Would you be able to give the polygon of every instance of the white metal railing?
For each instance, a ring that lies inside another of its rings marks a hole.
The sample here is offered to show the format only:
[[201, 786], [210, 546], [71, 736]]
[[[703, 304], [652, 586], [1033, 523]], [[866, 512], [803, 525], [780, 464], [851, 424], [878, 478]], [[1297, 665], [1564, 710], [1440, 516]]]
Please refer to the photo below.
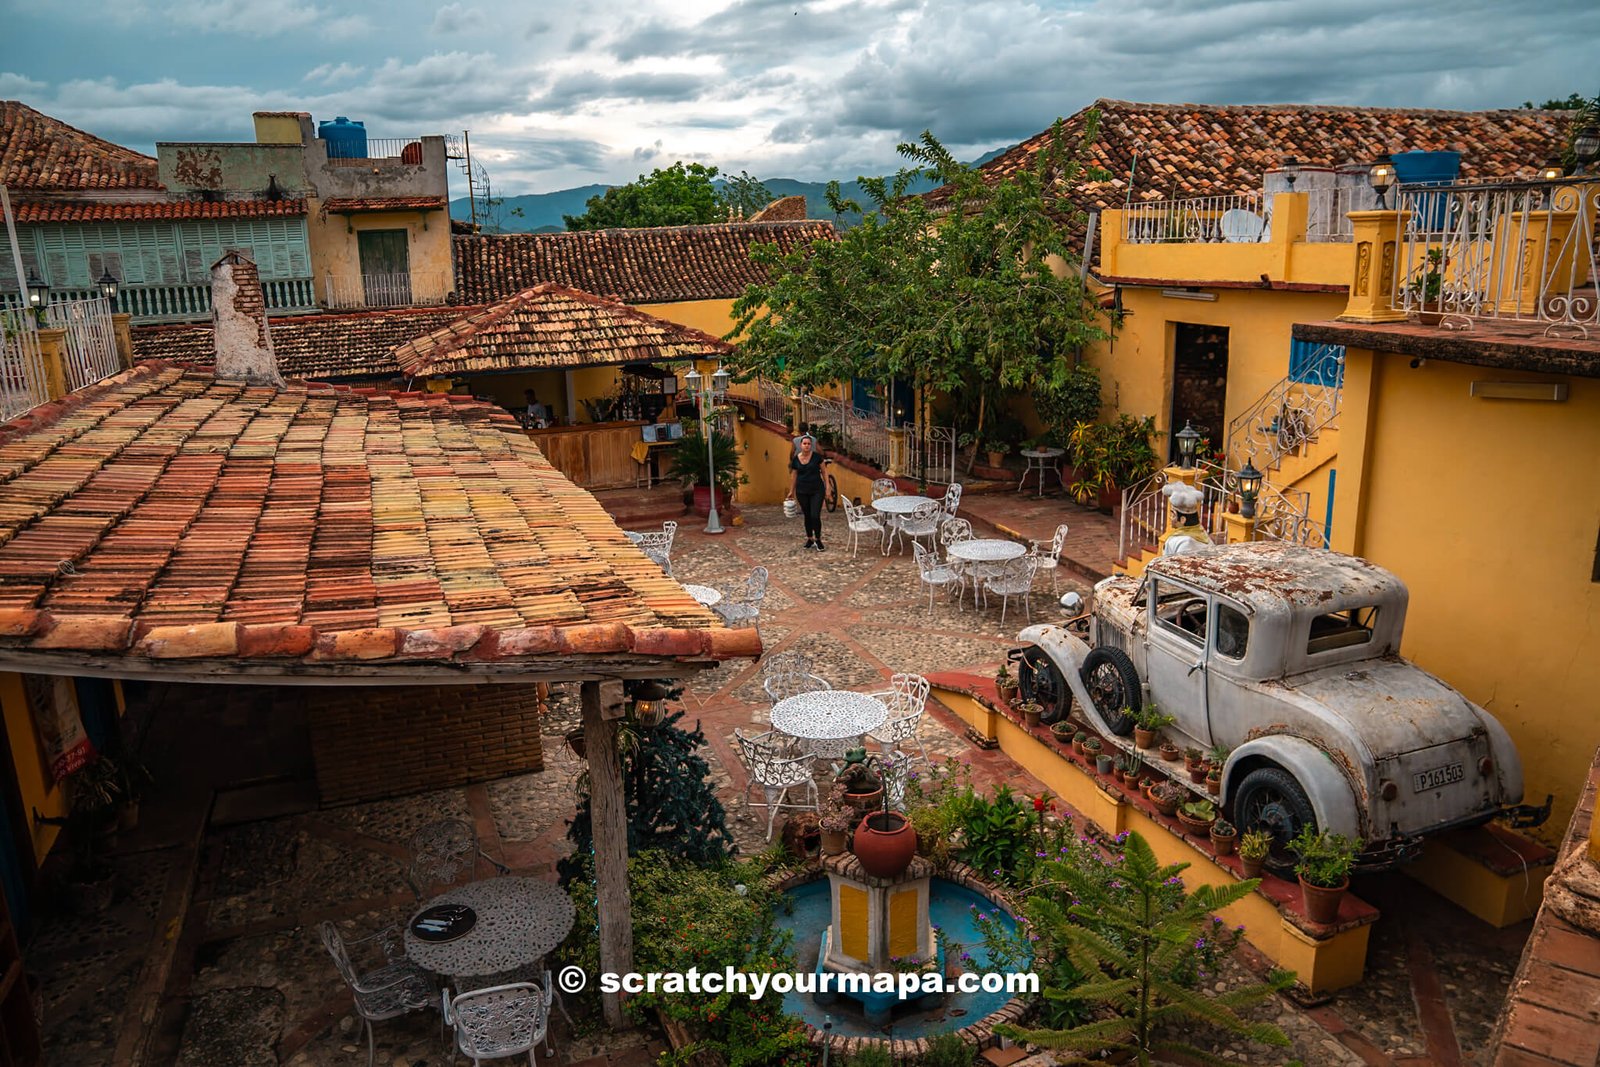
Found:
[[1215, 242], [1252, 243], [1270, 240], [1270, 202], [1260, 193], [1171, 200], [1147, 201], [1128, 205], [1123, 212], [1123, 241], [1134, 244]]
[[753, 406], [760, 417], [767, 421], [782, 424], [787, 422], [789, 402], [788, 394], [780, 384], [762, 377], [756, 377], [743, 382], [732, 382], [729, 388], [730, 397]]
[[325, 276], [325, 305], [331, 309], [385, 308], [415, 306], [435, 306], [445, 304], [447, 295], [446, 278], [443, 271], [414, 271], [405, 273], [367, 274], [340, 277], [330, 273]]
[[49, 392], [33, 312], [24, 310], [0, 311], [0, 419], [9, 420], [48, 400]]
[[397, 162], [409, 165], [423, 165], [424, 153], [421, 137], [401, 138], [369, 138], [366, 139], [364, 151], [359, 155], [355, 154], [355, 145], [326, 139], [329, 164], [335, 166], [356, 166], [375, 161]]
[[1225, 452], [1231, 465], [1238, 467], [1248, 459], [1259, 469], [1268, 471], [1277, 466], [1282, 458], [1316, 439], [1319, 433], [1336, 422], [1340, 409], [1345, 349], [1340, 345], [1321, 345], [1301, 364], [1296, 374], [1282, 379], [1230, 423]]
[[1304, 190], [1307, 194], [1307, 222], [1304, 240], [1315, 243], [1348, 242], [1353, 239], [1353, 225], [1347, 215], [1352, 211], [1372, 210], [1377, 207], [1376, 192], [1364, 181], [1358, 185], [1316, 188]]
[[[803, 418], [820, 437], [823, 444], [852, 455], [883, 471], [889, 470], [900, 457], [893, 455], [893, 438], [887, 414], [857, 409], [847, 401], [807, 393], [801, 399]], [[901, 439], [904, 461], [900, 474], [911, 477], [926, 477], [929, 482], [947, 484], [955, 480], [956, 435], [952, 427], [928, 427], [920, 435], [916, 426], [907, 426]]]
[[[1122, 561], [1141, 549], [1154, 549], [1167, 526], [1169, 499], [1163, 491], [1169, 482], [1164, 468], [1124, 492], [1119, 517], [1119, 544], [1117, 558]], [[1263, 479], [1256, 506], [1256, 532], [1258, 537], [1326, 548], [1326, 528], [1308, 516], [1309, 494], [1304, 491], [1277, 487]], [[1203, 474], [1196, 483], [1203, 495], [1198, 521], [1214, 543], [1226, 543], [1228, 528], [1225, 516], [1238, 500], [1234, 471], [1204, 460], [1197, 463]]]
[[46, 325], [63, 331], [62, 366], [66, 387], [69, 392], [86, 387], [118, 373], [122, 369], [109, 302], [103, 296], [90, 299], [52, 302], [46, 310]]
[[1545, 336], [1588, 337], [1600, 324], [1600, 248], [1597, 244], [1597, 217], [1600, 213], [1600, 176], [1556, 181], [1401, 188], [1397, 207], [1412, 214], [1394, 261], [1395, 308], [1423, 316], [1438, 315], [1446, 328], [1470, 329], [1482, 321], [1519, 321], [1543, 325]]
[[[208, 318], [211, 313], [210, 283], [122, 286], [118, 294], [117, 311], [129, 314], [133, 321], [144, 323], [194, 321]], [[311, 278], [262, 280], [263, 297], [269, 314], [314, 311], [318, 307]], [[95, 288], [52, 289], [52, 301], [93, 299], [100, 296]], [[20, 308], [20, 296], [15, 293], [0, 293], [0, 308]]]

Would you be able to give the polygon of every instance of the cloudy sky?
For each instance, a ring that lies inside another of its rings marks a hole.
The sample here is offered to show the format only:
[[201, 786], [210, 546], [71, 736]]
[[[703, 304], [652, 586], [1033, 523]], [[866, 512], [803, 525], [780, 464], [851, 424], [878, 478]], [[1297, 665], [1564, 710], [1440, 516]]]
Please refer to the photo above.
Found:
[[14, 98], [112, 140], [149, 152], [157, 140], [248, 140], [252, 110], [293, 109], [363, 119], [374, 137], [468, 130], [500, 193], [539, 192], [594, 182], [620, 182], [676, 159], [696, 159], [765, 177], [829, 178], [893, 170], [895, 144], [929, 127], [964, 158], [1021, 140], [1101, 96], [1144, 101], [1232, 103], [1301, 102], [1478, 109], [1600, 91], [1600, 3], [1590, 0], [1035, 0], [387, 0], [0, 0], [0, 98]]

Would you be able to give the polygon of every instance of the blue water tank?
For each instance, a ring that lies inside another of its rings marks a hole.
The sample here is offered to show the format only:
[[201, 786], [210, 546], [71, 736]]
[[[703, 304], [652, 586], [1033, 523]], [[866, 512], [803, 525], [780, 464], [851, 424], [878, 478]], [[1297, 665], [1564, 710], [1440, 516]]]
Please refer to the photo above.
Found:
[[[1397, 181], [1402, 184], [1444, 185], [1455, 181], [1459, 174], [1461, 153], [1457, 151], [1409, 151], [1394, 154], [1392, 158]], [[1415, 224], [1428, 231], [1438, 231], [1444, 227], [1450, 198], [1447, 193], [1414, 192], [1411, 197], [1411, 203], [1418, 216]]]
[[363, 122], [350, 120], [342, 115], [333, 120], [320, 122], [318, 136], [327, 142], [328, 158], [333, 159], [363, 159], [367, 157], [367, 135]]

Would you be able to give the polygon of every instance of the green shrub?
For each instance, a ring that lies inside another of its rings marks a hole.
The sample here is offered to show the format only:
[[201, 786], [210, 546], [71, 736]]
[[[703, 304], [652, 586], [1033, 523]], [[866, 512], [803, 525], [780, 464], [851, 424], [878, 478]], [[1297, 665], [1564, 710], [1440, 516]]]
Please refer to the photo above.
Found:
[[884, 1045], [879, 1043], [873, 1043], [862, 1046], [848, 1059], [848, 1067], [895, 1067], [892, 1055]]
[[976, 1049], [957, 1033], [945, 1033], [930, 1039], [928, 1050], [920, 1061], [921, 1067], [972, 1067], [976, 1059]]

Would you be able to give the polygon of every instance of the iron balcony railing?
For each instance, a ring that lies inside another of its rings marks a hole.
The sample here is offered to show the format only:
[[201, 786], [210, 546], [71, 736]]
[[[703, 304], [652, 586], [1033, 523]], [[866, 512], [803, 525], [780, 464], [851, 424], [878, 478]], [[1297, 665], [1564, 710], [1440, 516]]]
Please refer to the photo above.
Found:
[[[211, 292], [209, 283], [159, 285], [123, 285], [118, 293], [117, 312], [127, 314], [137, 323], [183, 322], [208, 319], [211, 313]], [[261, 284], [268, 314], [316, 311], [318, 307], [311, 278], [263, 280]], [[73, 301], [100, 298], [97, 288], [52, 289], [52, 300]], [[19, 293], [0, 293], [0, 309], [21, 307]]]
[[[1169, 481], [1164, 468], [1125, 492], [1119, 514], [1119, 535], [1118, 560], [1124, 560], [1138, 551], [1156, 548], [1167, 526], [1169, 499], [1164, 491]], [[1327, 547], [1326, 527], [1308, 517], [1309, 494], [1301, 490], [1279, 488], [1263, 479], [1256, 505], [1256, 536], [1314, 547]], [[1198, 522], [1216, 544], [1226, 543], [1228, 528], [1225, 516], [1238, 500], [1235, 472], [1209, 461], [1198, 461], [1201, 474], [1197, 484], [1203, 496]]]
[[48, 400], [49, 394], [39, 343], [36, 319], [31, 311], [17, 309], [0, 311], [0, 420], [9, 420]]
[[424, 164], [424, 149], [421, 137], [383, 138], [368, 137], [364, 149], [359, 151], [355, 145], [331, 140], [326, 141], [328, 150], [328, 163], [333, 166], [358, 166], [372, 162], [393, 163], [418, 166]]
[[119, 372], [122, 368], [118, 351], [110, 304], [103, 296], [90, 299], [53, 301], [46, 310], [46, 326], [64, 331], [62, 361], [66, 389], [70, 392], [94, 384]]
[[[822, 444], [854, 456], [885, 472], [894, 468], [901, 476], [926, 478], [932, 484], [949, 484], [955, 481], [956, 457], [956, 436], [953, 428], [930, 426], [920, 433], [916, 426], [891, 427], [887, 414], [857, 409], [847, 401], [807, 393], [801, 399], [802, 421], [807, 422]], [[902, 429], [903, 433], [893, 434], [890, 429]]]
[[403, 273], [365, 274], [341, 277], [330, 273], [325, 276], [325, 306], [332, 309], [392, 308], [414, 306], [438, 306], [447, 303], [448, 279], [444, 271], [412, 271]]
[[1394, 261], [1394, 308], [1449, 328], [1466, 330], [1487, 322], [1523, 322], [1542, 327], [1544, 336], [1588, 338], [1600, 324], [1600, 244], [1597, 240], [1597, 218], [1600, 214], [1600, 176], [1541, 182], [1492, 183], [1400, 188], [1397, 207], [1409, 215]]
[[1225, 451], [1230, 463], [1238, 468], [1248, 459], [1259, 469], [1269, 471], [1277, 466], [1283, 457], [1308, 444], [1336, 422], [1340, 410], [1345, 350], [1342, 345], [1320, 345], [1294, 375], [1283, 378], [1230, 423]]
[[1152, 201], [1129, 204], [1123, 211], [1123, 241], [1134, 244], [1223, 242], [1230, 243], [1254, 243], [1270, 240], [1271, 203], [1260, 193], [1249, 194]]

